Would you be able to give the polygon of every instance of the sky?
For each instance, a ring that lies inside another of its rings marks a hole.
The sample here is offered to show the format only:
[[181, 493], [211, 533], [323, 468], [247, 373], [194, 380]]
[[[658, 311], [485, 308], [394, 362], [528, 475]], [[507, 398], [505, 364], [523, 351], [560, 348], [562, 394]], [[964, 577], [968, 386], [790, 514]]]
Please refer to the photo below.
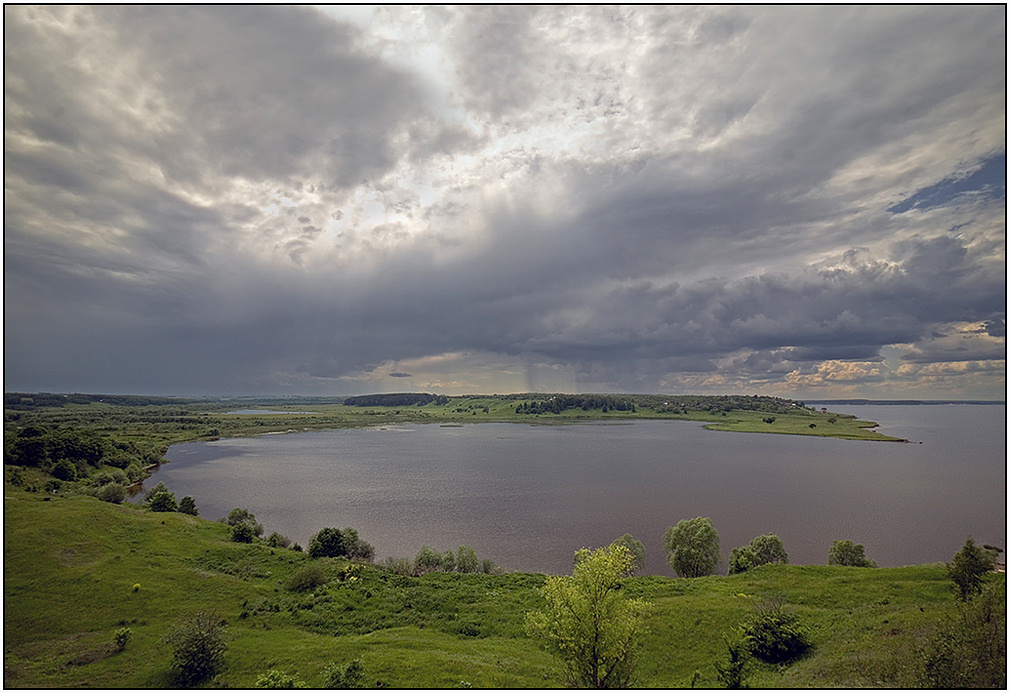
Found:
[[200, 396], [327, 395], [414, 391], [446, 393], [572, 392], [762, 394], [806, 400], [821, 398], [1006, 399], [1006, 8], [1002, 6], [628, 6], [624, 7], [4, 6], [4, 390]]

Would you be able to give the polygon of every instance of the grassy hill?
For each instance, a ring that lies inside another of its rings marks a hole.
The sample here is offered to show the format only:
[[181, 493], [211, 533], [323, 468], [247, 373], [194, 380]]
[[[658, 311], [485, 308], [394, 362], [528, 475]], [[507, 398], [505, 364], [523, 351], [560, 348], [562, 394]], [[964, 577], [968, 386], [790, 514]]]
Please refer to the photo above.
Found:
[[[541, 575], [430, 574], [416, 578], [398, 575], [375, 566], [323, 558], [329, 583], [311, 592], [293, 592], [286, 587], [291, 574], [313, 559], [297, 551], [229, 541], [228, 526], [177, 513], [155, 513], [129, 504], [115, 505], [87, 497], [42, 496], [6, 484], [4, 508], [4, 687], [172, 688], [171, 648], [159, 642], [181, 615], [213, 609], [226, 621], [230, 640], [223, 669], [210, 686], [250, 688], [267, 669], [279, 669], [316, 688], [323, 685], [323, 667], [359, 658], [364, 662], [368, 686], [407, 688], [501, 687], [534, 688], [563, 686], [560, 665], [523, 635], [523, 613], [540, 605]], [[654, 576], [627, 578], [623, 590], [653, 603], [638, 672], [642, 687], [717, 687], [713, 663], [725, 654], [722, 637], [746, 619], [763, 597], [780, 594], [808, 631], [815, 647], [812, 654], [789, 666], [756, 665], [748, 682], [755, 687], [844, 687], [903, 685], [902, 670], [955, 604], [944, 568], [939, 565], [876, 569], [789, 565], [762, 567], [739, 575], [688, 580]], [[132, 634], [123, 652], [113, 646], [115, 631], [127, 626]], [[991, 577], [1005, 588], [1005, 576]]]

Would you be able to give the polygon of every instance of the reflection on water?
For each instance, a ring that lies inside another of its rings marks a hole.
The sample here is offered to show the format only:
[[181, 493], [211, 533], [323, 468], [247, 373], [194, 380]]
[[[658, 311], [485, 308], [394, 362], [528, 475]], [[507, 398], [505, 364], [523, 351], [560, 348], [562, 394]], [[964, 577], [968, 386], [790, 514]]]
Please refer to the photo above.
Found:
[[723, 554], [763, 533], [779, 534], [793, 563], [824, 563], [832, 540], [849, 539], [866, 546], [867, 555], [883, 566], [947, 561], [971, 533], [978, 542], [1006, 547], [1006, 406], [857, 406], [835, 408], [881, 424], [880, 431], [922, 443], [877, 443], [792, 436], [709, 432], [696, 423], [643, 421], [628, 425], [529, 426], [514, 424], [478, 424], [461, 427], [402, 425], [387, 429], [349, 429], [175, 445], [148, 485], [163, 481], [177, 496], [194, 495], [202, 518], [218, 519], [235, 507], [249, 508], [269, 532], [277, 531], [306, 546], [310, 535], [324, 526], [353, 527], [383, 555], [412, 557], [424, 543], [443, 551], [465, 543], [509, 570], [568, 574], [575, 549], [603, 545], [628, 532], [646, 545], [648, 573], [670, 575], [660, 541], [666, 528], [687, 517], [709, 516], [720, 533]]

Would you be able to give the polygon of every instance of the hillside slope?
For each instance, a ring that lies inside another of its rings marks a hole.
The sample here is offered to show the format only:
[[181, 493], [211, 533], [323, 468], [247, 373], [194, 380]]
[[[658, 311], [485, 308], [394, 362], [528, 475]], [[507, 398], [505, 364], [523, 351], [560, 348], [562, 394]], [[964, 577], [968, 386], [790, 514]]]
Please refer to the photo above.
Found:
[[[371, 565], [324, 559], [330, 582], [312, 592], [293, 592], [285, 586], [290, 574], [313, 559], [297, 551], [230, 542], [227, 526], [177, 513], [154, 513], [128, 504], [115, 505], [88, 498], [44, 497], [6, 485], [4, 509], [4, 683], [6, 687], [172, 687], [171, 650], [159, 640], [179, 617], [200, 610], [215, 610], [227, 623], [230, 643], [215, 686], [252, 687], [261, 673], [277, 668], [316, 688], [323, 684], [323, 667], [361, 657], [369, 686], [542, 688], [564, 685], [557, 662], [533, 646], [523, 633], [523, 613], [539, 605], [543, 575], [430, 574], [419, 578], [400, 576]], [[643, 687], [718, 686], [713, 665], [725, 652], [722, 638], [746, 618], [767, 595], [781, 595], [806, 628], [816, 648], [810, 656], [788, 667], [754, 666], [749, 684], [764, 687], [831, 687], [876, 686], [900, 683], [894, 664], [921, 644], [954, 602], [942, 565], [876, 569], [769, 565], [737, 576], [686, 580], [647, 575], [626, 580], [624, 589], [653, 603], [638, 674]], [[132, 636], [123, 652], [112, 646], [115, 631], [127, 626]]]

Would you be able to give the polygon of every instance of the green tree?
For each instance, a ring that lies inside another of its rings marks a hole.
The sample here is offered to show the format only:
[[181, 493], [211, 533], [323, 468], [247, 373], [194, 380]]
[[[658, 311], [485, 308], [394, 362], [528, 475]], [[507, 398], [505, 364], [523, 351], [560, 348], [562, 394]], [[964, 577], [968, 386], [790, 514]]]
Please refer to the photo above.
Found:
[[175, 512], [179, 509], [173, 492], [162, 490], [152, 495], [147, 505], [152, 512]]
[[179, 507], [178, 511], [182, 513], [198, 517], [199, 513], [195, 503], [195, 499], [191, 496], [184, 496], [179, 503]]
[[173, 664], [176, 670], [178, 682], [185, 686], [191, 686], [212, 676], [220, 669], [227, 646], [227, 640], [222, 619], [212, 612], [201, 611], [180, 620], [161, 640], [173, 648]]
[[644, 569], [646, 556], [644, 545], [639, 541], [633, 538], [633, 536], [627, 533], [615, 541], [614, 544], [620, 544], [626, 547], [632, 555], [633, 559], [632, 564], [627, 575], [632, 576], [637, 572]]
[[256, 537], [253, 529], [249, 524], [242, 522], [231, 527], [231, 541], [241, 543], [252, 543]]
[[480, 571], [480, 564], [477, 553], [472, 547], [466, 546], [460, 546], [457, 552], [456, 565], [456, 570], [461, 573], [475, 573]]
[[730, 555], [728, 573], [732, 575], [760, 565], [771, 564], [788, 563], [788, 556], [780, 538], [773, 534], [767, 534], [755, 538], [747, 546], [734, 549]]
[[619, 590], [621, 577], [632, 567], [634, 557], [624, 545], [615, 544], [595, 551], [582, 550], [571, 576], [549, 576], [540, 592], [547, 602], [545, 610], [528, 612], [526, 616], [526, 631], [542, 643], [545, 648], [563, 660], [571, 685], [594, 688], [611, 688], [626, 687], [631, 685], [639, 639], [644, 630], [643, 621], [648, 604], [642, 600], [625, 598]]
[[227, 524], [233, 526], [239, 523], [243, 522], [252, 526], [256, 524], [255, 515], [244, 508], [235, 508], [230, 511], [226, 519]]
[[996, 555], [993, 551], [977, 546], [974, 542], [972, 537], [968, 536], [964, 545], [955, 555], [952, 561], [946, 565], [949, 576], [956, 586], [961, 600], [965, 601], [981, 591], [985, 574], [993, 570], [995, 566]]
[[317, 532], [310, 540], [308, 551], [310, 557], [314, 558], [323, 557], [341, 557], [347, 555], [347, 548], [345, 542], [344, 534], [339, 528], [326, 527]]
[[854, 544], [849, 540], [837, 540], [832, 543], [829, 551], [828, 562], [829, 565], [834, 565], [875, 568], [878, 565], [873, 561], [865, 557], [865, 550], [863, 544]]
[[443, 555], [429, 546], [424, 545], [419, 551], [414, 560], [414, 569], [416, 573], [421, 574], [441, 570], [443, 565]]
[[712, 575], [721, 558], [718, 534], [709, 518], [698, 517], [690, 520], [682, 520], [665, 532], [663, 541], [668, 563], [678, 576], [689, 578]]

